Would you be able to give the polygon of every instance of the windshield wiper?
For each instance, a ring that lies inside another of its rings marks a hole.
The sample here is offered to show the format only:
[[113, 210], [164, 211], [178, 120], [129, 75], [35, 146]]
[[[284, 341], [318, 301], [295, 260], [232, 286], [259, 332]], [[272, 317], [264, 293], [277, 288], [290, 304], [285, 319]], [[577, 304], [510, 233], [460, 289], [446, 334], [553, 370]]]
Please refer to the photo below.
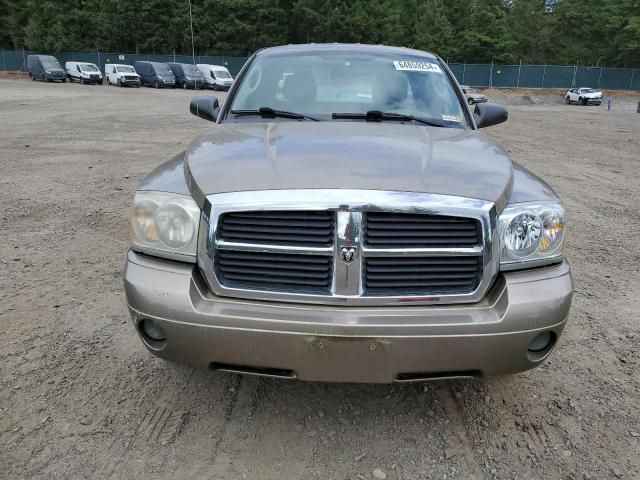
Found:
[[247, 116], [258, 115], [264, 118], [275, 118], [277, 117], [301, 120], [307, 119], [305, 120], [319, 121], [317, 118], [310, 116], [298, 113], [273, 109], [269, 107], [261, 107], [254, 110], [231, 110], [230, 113], [238, 116]]
[[365, 113], [332, 113], [332, 119], [363, 119], [372, 122], [380, 122], [385, 120], [406, 121], [414, 121], [414, 122], [437, 127], [444, 127], [444, 122], [435, 119], [431, 119], [396, 113], [388, 112], [384, 112], [376, 110], [370, 110]]

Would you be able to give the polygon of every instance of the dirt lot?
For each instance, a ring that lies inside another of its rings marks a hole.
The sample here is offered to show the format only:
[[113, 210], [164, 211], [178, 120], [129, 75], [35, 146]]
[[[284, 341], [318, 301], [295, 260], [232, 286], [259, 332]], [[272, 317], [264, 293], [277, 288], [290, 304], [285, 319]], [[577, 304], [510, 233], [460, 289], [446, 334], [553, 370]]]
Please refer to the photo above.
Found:
[[559, 347], [545, 366], [522, 375], [484, 380], [388, 386], [295, 383], [199, 371], [161, 361], [148, 354], [134, 333], [125, 306], [121, 276], [128, 240], [128, 210], [137, 183], [154, 167], [182, 148], [207, 123], [187, 113], [191, 92], [40, 83], [0, 79], [0, 218], [4, 240], [0, 249], [0, 478], [57, 478], [370, 479], [377, 468], [390, 480], [493, 478], [597, 479], [640, 478], [640, 253], [638, 209], [640, 202], [640, 117], [631, 101], [618, 102], [610, 113], [604, 107], [513, 105], [509, 122], [486, 131], [505, 146], [517, 160], [546, 178], [565, 199], [571, 224], [568, 250], [577, 283], [571, 318]]

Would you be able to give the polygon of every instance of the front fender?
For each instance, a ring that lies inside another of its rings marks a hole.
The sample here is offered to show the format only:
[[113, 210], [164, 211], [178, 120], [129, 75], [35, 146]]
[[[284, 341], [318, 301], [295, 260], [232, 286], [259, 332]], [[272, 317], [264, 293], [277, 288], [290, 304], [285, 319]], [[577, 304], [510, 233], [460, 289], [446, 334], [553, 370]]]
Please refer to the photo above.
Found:
[[184, 161], [185, 151], [181, 151], [169, 160], [156, 168], [146, 177], [141, 182], [137, 190], [144, 191], [157, 191], [187, 195], [191, 195], [185, 178]]

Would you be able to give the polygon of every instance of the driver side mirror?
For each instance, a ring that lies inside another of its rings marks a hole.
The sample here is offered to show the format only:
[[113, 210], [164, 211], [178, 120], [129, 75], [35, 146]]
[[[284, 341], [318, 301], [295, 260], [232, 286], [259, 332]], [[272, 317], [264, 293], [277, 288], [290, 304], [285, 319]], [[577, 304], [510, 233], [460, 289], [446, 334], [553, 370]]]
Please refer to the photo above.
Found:
[[209, 121], [216, 122], [219, 112], [219, 103], [218, 98], [211, 96], [197, 96], [191, 100], [190, 107], [190, 111], [192, 114]]
[[488, 127], [505, 122], [508, 118], [508, 111], [503, 105], [488, 103], [476, 104], [475, 109], [473, 114], [478, 128], [483, 128]]

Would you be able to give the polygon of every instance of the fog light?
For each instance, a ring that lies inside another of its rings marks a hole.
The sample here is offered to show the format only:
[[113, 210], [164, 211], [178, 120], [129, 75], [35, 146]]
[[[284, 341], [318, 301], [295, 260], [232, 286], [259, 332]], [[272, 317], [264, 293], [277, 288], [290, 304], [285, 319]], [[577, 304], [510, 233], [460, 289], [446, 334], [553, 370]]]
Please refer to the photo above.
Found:
[[552, 332], [547, 331], [539, 334], [533, 338], [528, 347], [529, 352], [540, 352], [548, 348], [551, 344], [553, 340], [553, 336]]
[[164, 330], [156, 320], [150, 319], [146, 319], [142, 321], [141, 328], [145, 335], [151, 339], [157, 341], [161, 341], [166, 340], [166, 334]]

